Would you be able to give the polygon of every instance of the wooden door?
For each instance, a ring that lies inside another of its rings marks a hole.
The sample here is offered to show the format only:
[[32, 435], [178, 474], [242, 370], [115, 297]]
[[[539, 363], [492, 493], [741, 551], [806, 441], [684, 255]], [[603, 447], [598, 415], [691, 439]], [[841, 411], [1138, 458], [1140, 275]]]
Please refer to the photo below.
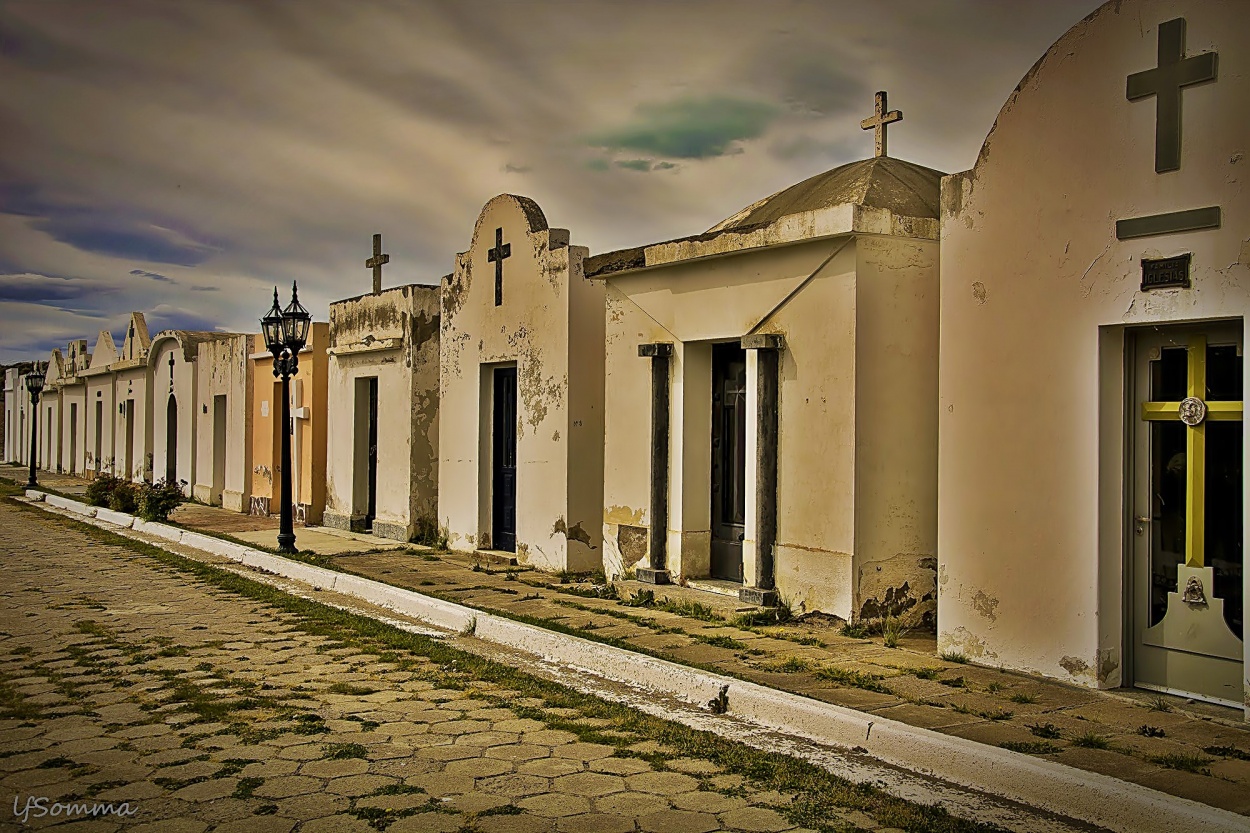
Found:
[[493, 418], [492, 467], [493, 477], [492, 500], [492, 547], [497, 550], [516, 552], [516, 461], [517, 439], [517, 368], [513, 367], [495, 368], [493, 382]]

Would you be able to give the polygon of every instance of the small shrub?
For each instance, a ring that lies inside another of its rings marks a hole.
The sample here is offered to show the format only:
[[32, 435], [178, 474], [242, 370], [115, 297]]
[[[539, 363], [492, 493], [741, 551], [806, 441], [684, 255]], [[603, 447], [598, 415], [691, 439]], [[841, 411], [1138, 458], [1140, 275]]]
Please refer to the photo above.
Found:
[[1232, 745], [1224, 746], [1211, 746], [1205, 747], [1202, 751], [1209, 755], [1212, 755], [1246, 761], [1250, 761], [1250, 753], [1242, 750]]
[[417, 518], [415, 524], [415, 530], [410, 542], [440, 550], [448, 550], [449, 530], [447, 526], [440, 526], [435, 518], [423, 515]]
[[901, 620], [894, 616], [888, 616], [882, 622], [882, 633], [885, 647], [894, 649], [898, 647], [899, 640], [908, 630], [902, 626]]
[[747, 644], [726, 635], [716, 635], [710, 636], [702, 634], [692, 634], [693, 638], [698, 642], [717, 647], [735, 650], [743, 650], [747, 648]]
[[979, 712], [980, 716], [992, 721], [998, 721], [1007, 720], [1014, 716], [1014, 712], [1010, 710], [1000, 709], [991, 711], [983, 711]]
[[926, 667], [919, 667], [910, 669], [910, 673], [921, 679], [932, 680], [936, 679], [941, 670], [940, 668]]
[[1029, 725], [1029, 729], [1033, 735], [1046, 739], [1056, 739], [1060, 737], [1060, 729], [1050, 722], [1046, 723]]
[[988, 685], [986, 690], [990, 693], [996, 694], [1002, 691], [1004, 687], [1001, 683], [993, 682]]
[[1072, 741], [1073, 745], [1080, 747], [1096, 749], [1109, 749], [1111, 744], [1109, 739], [1092, 731], [1088, 731], [1083, 734], [1074, 738]]
[[1035, 703], [1037, 699], [1036, 696], [1030, 693], [1021, 692], [1011, 695], [1010, 699], [1014, 702], [1022, 704], [1030, 704]]
[[782, 662], [772, 665], [768, 670], [784, 673], [801, 673], [809, 670], [811, 666], [809, 662], [799, 657], [793, 656], [789, 656]]
[[653, 590], [649, 589], [639, 589], [631, 598], [619, 602], [625, 606], [634, 607], [640, 607], [649, 608], [654, 606], [655, 602], [655, 595]]
[[88, 484], [85, 490], [85, 497], [88, 504], [95, 506], [111, 508], [109, 501], [114, 490], [125, 481], [108, 473], [101, 472], [92, 480]]
[[962, 676], [939, 680], [942, 685], [955, 688], [966, 688], [966, 679]]
[[186, 481], [174, 482], [162, 480], [154, 484], [143, 483], [139, 486], [138, 513], [143, 520], [150, 522], [166, 522], [173, 511], [187, 499], [181, 490]]
[[1207, 766], [1213, 760], [1200, 755], [1171, 753], [1157, 756], [1148, 756], [1147, 760], [1166, 768], [1207, 775], [1211, 774]]
[[862, 639], [868, 636], [868, 630], [866, 626], [859, 623], [855, 624], [847, 623], [841, 627], [840, 634], [843, 636], [856, 639]]
[[1171, 711], [1171, 706], [1162, 695], [1156, 695], [1150, 703], [1150, 709], [1153, 711], [1157, 711], [1166, 713]]
[[968, 657], [962, 652], [951, 650], [948, 650], [941, 652], [940, 656], [943, 660], [959, 664], [968, 664]]
[[1000, 744], [1000, 747], [1013, 751], [1028, 754], [1040, 755], [1053, 754], [1062, 750], [1060, 746], [1044, 741], [1023, 742], [1009, 741]]
[[1143, 736], [1155, 738], [1159, 737], [1163, 737], [1167, 734], [1164, 729], [1146, 724], [1144, 724], [1137, 729], [1137, 733]]
[[125, 481], [118, 482], [109, 495], [107, 501], [108, 507], [112, 510], [129, 514], [134, 514], [138, 509], [140, 489], [137, 484]]
[[822, 679], [848, 686], [885, 694], [893, 694], [892, 690], [888, 686], [881, 682], [882, 678], [878, 675], [831, 666], [826, 666], [816, 671], [816, 675]]

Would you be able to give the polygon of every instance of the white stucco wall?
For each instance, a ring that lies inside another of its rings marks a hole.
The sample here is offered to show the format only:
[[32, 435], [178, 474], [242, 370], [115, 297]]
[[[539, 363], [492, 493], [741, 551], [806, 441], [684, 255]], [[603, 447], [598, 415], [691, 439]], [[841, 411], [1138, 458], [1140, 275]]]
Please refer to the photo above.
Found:
[[[1135, 414], [1125, 414], [1124, 342], [1127, 329], [1162, 323], [1245, 317], [1250, 308], [1250, 193], [1244, 185], [1250, 160], [1250, 22], [1244, 3], [1127, 1], [1108, 3], [1063, 36], [1030, 72], [1003, 108], [973, 170], [944, 179], [942, 220], [939, 517], [939, 646], [962, 651], [977, 661], [1032, 671], [1086, 685], [1115, 686], [1123, 679], [1125, 528], [1123, 430]], [[1126, 100], [1126, 76], [1157, 66], [1158, 24], [1182, 16], [1187, 19], [1186, 55], [1218, 51], [1218, 81], [1184, 88], [1181, 170], [1154, 173], [1155, 99]], [[1115, 220], [1213, 205], [1223, 209], [1221, 229], [1117, 241]], [[1192, 251], [1192, 289], [1140, 292], [1141, 260]]]
[[437, 509], [439, 421], [438, 359], [439, 351], [439, 289], [433, 286], [408, 285], [333, 303], [330, 308], [327, 390], [327, 477], [325, 525], [358, 528], [367, 510], [367, 489], [363, 486], [366, 461], [364, 449], [359, 447], [357, 431], [366, 431], [367, 410], [357, 413], [358, 380], [378, 378], [377, 472], [375, 534], [406, 540], [415, 534], [419, 521], [433, 524]]
[[[605, 560], [611, 573], [638, 563], [647, 553], [651, 403], [650, 360], [638, 357], [638, 343], [672, 341], [668, 565], [674, 575], [705, 577], [709, 570], [711, 345], [755, 332], [783, 335], [786, 346], [780, 364], [776, 564], [777, 591], [797, 609], [821, 610], [848, 618], [877, 614], [888, 599], [909, 609], [933, 605], [933, 553], [935, 548], [937, 247], [934, 241], [887, 236], [854, 239], [844, 236], [751, 251], [609, 276], [606, 322], [607, 366], [604, 520]], [[753, 541], [744, 546], [744, 577], [749, 585], [755, 577]]]
[[[249, 360], [250, 335], [235, 334], [201, 342], [197, 346], [196, 372], [198, 376], [195, 408], [197, 412], [195, 479], [193, 493], [197, 500], [240, 512], [246, 512], [250, 504], [251, 440], [252, 415], [251, 408], [253, 366]], [[225, 396], [224, 460], [215, 460], [217, 427], [216, 398]], [[219, 463], [225, 463], [222, 471], [217, 470]]]
[[[167, 468], [167, 430], [168, 400], [171, 393], [176, 398], [177, 430], [177, 446], [174, 452], [177, 481], [185, 481], [184, 492], [190, 497], [196, 474], [196, 441], [198, 418], [197, 397], [198, 377], [195, 360], [197, 339], [172, 331], [157, 333], [153, 340], [148, 362], [152, 372], [152, 394], [151, 398], [153, 450], [152, 476], [155, 482], [165, 479]], [[172, 384], [169, 361], [173, 355]]]
[[[502, 194], [487, 203], [476, 222], [469, 250], [458, 255], [455, 272], [443, 281], [441, 391], [445, 415], [440, 448], [439, 516], [455, 549], [491, 548], [491, 403], [493, 367], [516, 364], [518, 381], [516, 548], [518, 560], [545, 569], [591, 570], [601, 568], [603, 385], [603, 284], [582, 278], [581, 265], [588, 250], [570, 244], [567, 230], [549, 228], [538, 206], [529, 199]], [[495, 265], [487, 256], [496, 243], [496, 228], [511, 251], [503, 263], [503, 304], [495, 306]]]
[[118, 411], [115, 420], [114, 452], [117, 474], [135, 481], [152, 478], [153, 429], [152, 422], [151, 371], [145, 358], [141, 359], [121, 361], [116, 367], [113, 380], [115, 401], [118, 406], [124, 406], [128, 400], [133, 400], [134, 425], [133, 430], [132, 457], [127, 468], [126, 453], [129, 430], [125, 414]]

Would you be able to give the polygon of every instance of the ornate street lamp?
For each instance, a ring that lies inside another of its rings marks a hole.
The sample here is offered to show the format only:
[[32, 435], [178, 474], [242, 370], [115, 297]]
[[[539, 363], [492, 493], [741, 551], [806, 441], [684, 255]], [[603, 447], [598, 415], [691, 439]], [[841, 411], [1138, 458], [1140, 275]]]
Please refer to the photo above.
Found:
[[44, 385], [46, 370], [46, 364], [39, 362], [35, 362], [31, 371], [25, 375], [24, 381], [31, 398], [32, 408], [30, 458], [30, 464], [27, 488], [32, 489], [38, 487], [36, 468], [37, 446], [38, 406], [40, 395]]
[[275, 286], [273, 306], [260, 321], [267, 348], [274, 357], [274, 376], [282, 379], [282, 398], [280, 412], [282, 441], [281, 454], [280, 528], [278, 536], [278, 551], [285, 553], [296, 553], [293, 514], [291, 478], [291, 422], [289, 402], [289, 378], [298, 374], [298, 352], [306, 345], [312, 317], [299, 303], [297, 286], [293, 281], [292, 300], [285, 310], [280, 307], [277, 290]]

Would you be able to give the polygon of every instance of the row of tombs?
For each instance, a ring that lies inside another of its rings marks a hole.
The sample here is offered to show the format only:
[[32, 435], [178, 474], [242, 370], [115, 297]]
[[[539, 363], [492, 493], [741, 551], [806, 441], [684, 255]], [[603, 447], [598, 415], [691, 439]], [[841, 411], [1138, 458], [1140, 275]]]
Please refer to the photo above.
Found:
[[[382, 288], [380, 239], [375, 238], [372, 292], [330, 304], [328, 323], [316, 323], [291, 391], [294, 497], [302, 520], [406, 541], [444, 537], [451, 550], [504, 552], [537, 569], [629, 575], [654, 583], [690, 581], [752, 601], [858, 620], [897, 614], [909, 623], [936, 622], [939, 649], [1100, 688], [1133, 684], [1239, 706], [1245, 705], [1243, 323], [1250, 304], [1250, 192], [1241, 183], [1250, 132], [1250, 31], [1235, 3], [1178, 12], [1165, 0], [1106, 5], [1064, 34], [1011, 95], [971, 170], [949, 176], [884, 153], [825, 172], [750, 205], [703, 234], [592, 256], [528, 198], [501, 194], [483, 207], [468, 246], [439, 284]], [[138, 312], [119, 351], [108, 333], [52, 353], [40, 415], [38, 463], [48, 469], [182, 480], [197, 498], [241, 511], [276, 512], [277, 383], [259, 335], [166, 331], [150, 339]], [[25, 461], [29, 414], [11, 371], [6, 402], [6, 460]]]

